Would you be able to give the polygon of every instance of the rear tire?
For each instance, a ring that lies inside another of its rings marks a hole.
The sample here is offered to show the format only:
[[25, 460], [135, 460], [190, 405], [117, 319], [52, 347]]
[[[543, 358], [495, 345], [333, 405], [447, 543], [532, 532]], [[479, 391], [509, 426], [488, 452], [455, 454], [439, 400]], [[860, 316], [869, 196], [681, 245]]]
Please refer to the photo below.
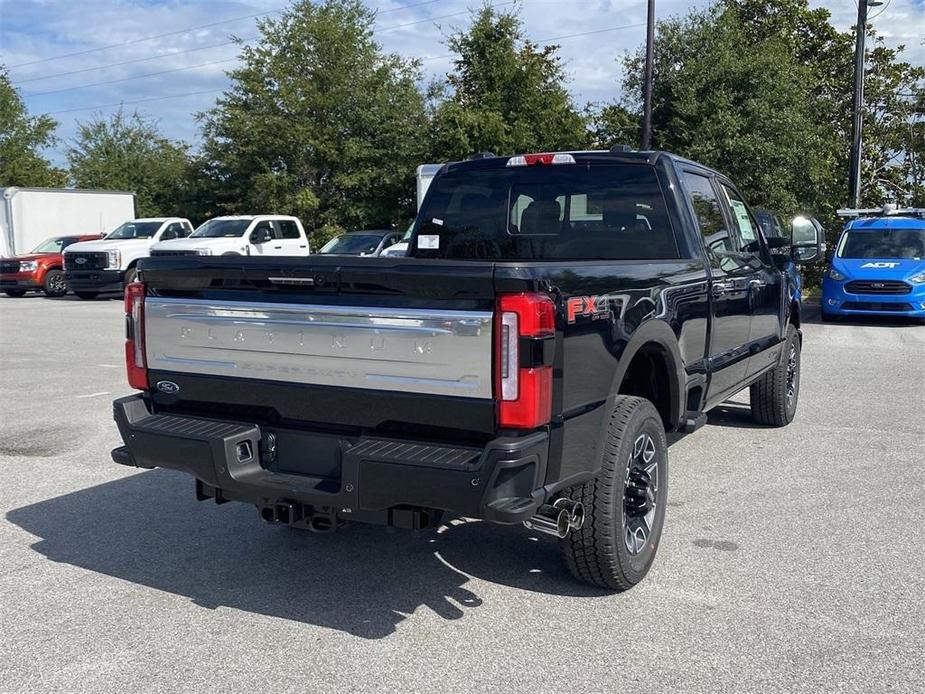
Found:
[[564, 559], [570, 571], [580, 581], [599, 587], [617, 591], [627, 590], [644, 578], [654, 561], [662, 530], [667, 502], [668, 482], [667, 443], [662, 419], [652, 403], [640, 397], [618, 396], [610, 417], [607, 437], [597, 478], [566, 491], [564, 496], [584, 504], [585, 520], [582, 528], [569, 534], [560, 542]]
[[74, 291], [75, 295], [79, 298], [83, 300], [93, 300], [98, 296], [98, 292], [78, 291]]
[[801, 345], [799, 335], [795, 327], [791, 323], [787, 329], [786, 337], [783, 348], [782, 362], [750, 386], [750, 404], [753, 420], [761, 424], [778, 427], [788, 425], [793, 419], [797, 408], [800, 382]]
[[43, 290], [46, 296], [54, 298], [64, 296], [67, 292], [67, 288], [64, 274], [61, 270], [51, 269], [45, 275], [43, 286]]
[[18, 289], [7, 289], [3, 290], [6, 295], [13, 298], [19, 298], [25, 295], [26, 290]]

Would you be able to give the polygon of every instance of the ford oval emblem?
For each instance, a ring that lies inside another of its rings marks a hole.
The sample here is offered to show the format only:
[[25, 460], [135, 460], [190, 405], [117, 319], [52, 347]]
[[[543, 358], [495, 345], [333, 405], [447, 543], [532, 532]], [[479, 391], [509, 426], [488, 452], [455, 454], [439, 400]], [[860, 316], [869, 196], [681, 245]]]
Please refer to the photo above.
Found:
[[164, 381], [159, 381], [156, 385], [157, 390], [163, 393], [168, 394], [175, 394], [179, 392], [180, 386], [174, 382], [170, 381], [162, 380]]
[[87, 262], [87, 259], [83, 257], [79, 257], [75, 258], [75, 263], [79, 264], [83, 264]]

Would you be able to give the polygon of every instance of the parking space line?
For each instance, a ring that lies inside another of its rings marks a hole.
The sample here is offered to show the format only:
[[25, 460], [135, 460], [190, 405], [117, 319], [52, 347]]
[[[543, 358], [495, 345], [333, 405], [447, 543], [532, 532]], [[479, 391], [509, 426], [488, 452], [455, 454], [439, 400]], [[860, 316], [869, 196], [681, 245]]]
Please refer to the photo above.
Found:
[[110, 391], [102, 391], [104, 392], [99, 392], [88, 394], [76, 396], [78, 399], [89, 398], [110, 394]]

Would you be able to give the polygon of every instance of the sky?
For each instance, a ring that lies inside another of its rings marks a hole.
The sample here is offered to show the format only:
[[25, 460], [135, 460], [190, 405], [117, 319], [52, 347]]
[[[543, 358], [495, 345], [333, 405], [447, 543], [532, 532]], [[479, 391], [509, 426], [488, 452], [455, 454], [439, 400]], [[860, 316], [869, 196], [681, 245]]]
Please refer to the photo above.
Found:
[[[60, 165], [78, 124], [96, 114], [108, 115], [124, 103], [127, 111], [137, 110], [156, 119], [166, 136], [197, 145], [198, 131], [193, 114], [208, 109], [229, 81], [225, 73], [236, 66], [238, 50], [230, 37], [256, 38], [256, 15], [275, 18], [288, 4], [283, 0], [0, 0], [0, 61], [23, 96], [30, 114], [49, 113], [59, 122], [59, 144], [45, 154]], [[570, 79], [569, 87], [577, 104], [612, 101], [618, 97], [621, 71], [619, 58], [644, 42], [645, 0], [518, 0], [527, 36], [538, 42], [558, 43]], [[452, 64], [445, 44], [446, 34], [469, 25], [471, 8], [480, 6], [483, 0], [365, 0], [378, 13], [375, 37], [386, 51], [422, 59], [425, 78], [447, 73]], [[925, 0], [886, 0], [884, 6], [870, 9], [871, 21], [890, 47], [905, 43], [907, 61], [925, 66]], [[835, 26], [846, 30], [854, 24], [857, 10], [854, 0], [811, 0], [811, 5], [829, 8]], [[657, 17], [683, 14], [691, 7], [705, 6], [707, 1], [656, 0]], [[501, 10], [514, 6], [506, 0], [489, 0]]]

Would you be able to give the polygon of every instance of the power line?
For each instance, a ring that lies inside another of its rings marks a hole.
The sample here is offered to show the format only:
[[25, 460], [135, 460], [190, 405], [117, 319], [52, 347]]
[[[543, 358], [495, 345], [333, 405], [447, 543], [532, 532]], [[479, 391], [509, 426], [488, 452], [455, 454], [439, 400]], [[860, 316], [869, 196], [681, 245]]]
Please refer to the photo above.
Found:
[[106, 85], [122, 82], [137, 80], [155, 76], [220, 64], [228, 63], [238, 60], [237, 56], [227, 59], [180, 67], [123, 78], [116, 79], [97, 82], [41, 92], [25, 93], [21, 96], [28, 97], [35, 97], [48, 95]]
[[[550, 37], [533, 40], [533, 43], [537, 44], [580, 37], [625, 29], [636, 28], [646, 26], [645, 22], [606, 28], [573, 34]], [[456, 54], [447, 54], [445, 55], [428, 57], [421, 60], [421, 62], [429, 62], [453, 57]]]
[[[237, 56], [228, 59], [207, 62], [195, 65], [179, 67], [130, 77], [102, 81], [40, 92], [24, 93], [24, 97], [33, 97], [42, 96], [122, 82], [130, 81], [213, 65], [231, 62], [237, 60]], [[469, 10], [436, 17], [404, 23], [383, 28], [374, 32], [375, 34], [426, 22], [466, 14]], [[32, 81], [70, 74], [75, 74], [75, 72], [63, 73], [42, 78], [33, 78]], [[155, 57], [170, 57], [178, 53], [165, 54]], [[513, 1], [494, 6], [513, 5]], [[227, 45], [235, 42], [228, 42], [228, 44], [218, 44], [212, 47]], [[109, 66], [110, 67], [121, 65], [126, 63], [117, 63]], [[94, 69], [105, 69], [105, 66]]]
[[55, 115], [74, 112], [107, 108], [116, 106], [133, 105], [142, 103], [194, 96], [225, 91], [225, 87], [217, 89], [212, 89], [193, 92], [155, 97], [129, 101], [124, 101], [87, 107], [83, 107], [49, 112], [43, 115]]
[[25, 83], [55, 78], [88, 72], [97, 71], [119, 66], [155, 60], [161, 58], [170, 57], [234, 44], [237, 41], [226, 41], [226, 42], [182, 50], [170, 53], [166, 53], [114, 63], [75, 70], [39, 77], [35, 77], [16, 81], [14, 85], [18, 86]]
[[[100, 47], [58, 55], [8, 66], [8, 69], [12, 69], [56, 60], [69, 57], [73, 57], [139, 43], [157, 39], [186, 33], [198, 29], [207, 28], [282, 12], [289, 7], [282, 7], [253, 14], [199, 25], [189, 26], [181, 29]], [[436, 3], [442, 0], [425, 0], [425, 1], [378, 12], [376, 16]]]
[[[23, 96], [29, 97], [46, 95], [104, 86], [108, 84], [116, 84], [120, 82], [133, 82], [137, 80], [188, 70], [233, 62], [237, 57], [220, 60], [213, 60], [206, 63], [202, 63], [153, 72], [111, 80], [107, 80], [58, 89], [53, 89], [43, 92], [34, 92], [23, 94]], [[631, 24], [603, 29], [596, 29], [575, 34], [566, 34], [562, 36], [552, 36], [541, 39], [536, 39], [535, 43], [544, 43], [548, 41], [559, 41], [597, 34], [601, 34], [611, 31], [617, 31], [621, 29], [634, 29], [645, 25], [645, 21], [635, 24]], [[425, 58], [420, 62], [429, 62], [446, 58], [452, 58], [454, 53]]]
[[[137, 104], [212, 93], [225, 92], [226, 87], [219, 88], [174, 95], [167, 95], [137, 100], [119, 102], [47, 112], [43, 115], [57, 115], [75, 112], [108, 108], [125, 105], [133, 105]], [[612, 27], [571, 34], [532, 40], [536, 44], [552, 41], [563, 40], [608, 32], [645, 26], [644, 22]], [[426, 58], [422, 62], [431, 61], [451, 57], [456, 54]], [[504, 4], [513, 4], [512, 1]]]
[[[39, 77], [34, 77], [15, 81], [15, 87], [27, 83], [88, 72], [103, 70], [114, 67], [171, 57], [188, 53], [231, 45], [238, 42], [234, 40], [206, 46], [193, 48], [123, 61], [47, 75]], [[444, 19], [469, 13], [469, 9], [436, 17], [432, 17], [389, 26], [373, 31], [373, 35], [423, 23]], [[428, 0], [428, 2], [405, 6], [400, 9], [405, 9], [433, 3], [439, 0]], [[491, 5], [491, 7], [502, 7], [515, 4], [517, 0], [510, 1]], [[398, 8], [380, 13], [382, 14], [394, 11]], [[250, 37], [244, 41], [252, 40], [258, 37]]]

